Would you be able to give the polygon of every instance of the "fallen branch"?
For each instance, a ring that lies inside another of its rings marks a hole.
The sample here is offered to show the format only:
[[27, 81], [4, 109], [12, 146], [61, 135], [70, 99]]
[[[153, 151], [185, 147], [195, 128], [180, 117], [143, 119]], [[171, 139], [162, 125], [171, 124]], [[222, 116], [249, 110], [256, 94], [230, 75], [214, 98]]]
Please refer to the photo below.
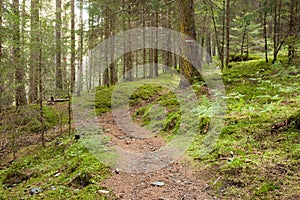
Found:
[[64, 98], [54, 99], [52, 96], [51, 99], [47, 101], [48, 106], [49, 104], [53, 104], [59, 102], [64, 102], [69, 101], [69, 98]]

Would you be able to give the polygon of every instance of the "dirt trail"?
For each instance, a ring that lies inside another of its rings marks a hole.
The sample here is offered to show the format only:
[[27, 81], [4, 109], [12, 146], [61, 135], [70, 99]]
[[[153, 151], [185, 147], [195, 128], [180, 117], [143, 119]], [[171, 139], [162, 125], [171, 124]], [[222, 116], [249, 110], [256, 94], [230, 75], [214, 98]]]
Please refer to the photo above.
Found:
[[[196, 167], [192, 167], [189, 161], [182, 159], [166, 167], [149, 173], [139, 173], [131, 174], [123, 172], [116, 173], [110, 178], [104, 181], [102, 185], [107, 188], [112, 190], [117, 199], [132, 200], [192, 200], [213, 199], [217, 199], [204, 192], [211, 176], [208, 172], [205, 173]], [[106, 113], [99, 118], [100, 124], [105, 130], [105, 134], [111, 137], [113, 144], [123, 148], [138, 152], [154, 151], [165, 145], [163, 139], [158, 136], [141, 140], [137, 140], [129, 136], [125, 133], [117, 126], [111, 113]], [[122, 120], [124, 124], [126, 122]]]

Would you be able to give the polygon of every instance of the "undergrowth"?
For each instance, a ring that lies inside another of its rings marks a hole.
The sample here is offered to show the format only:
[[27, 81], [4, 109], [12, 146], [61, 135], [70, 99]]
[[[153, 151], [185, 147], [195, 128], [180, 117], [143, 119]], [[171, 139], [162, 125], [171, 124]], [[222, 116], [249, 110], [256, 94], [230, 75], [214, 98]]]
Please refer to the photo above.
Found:
[[[294, 66], [288, 66], [284, 63], [267, 64], [262, 60], [237, 63], [232, 63], [232, 68], [223, 73], [223, 78], [226, 88], [227, 96], [225, 97], [227, 101], [227, 107], [226, 124], [214, 149], [210, 154], [201, 159], [200, 166], [214, 171], [223, 178], [213, 187], [212, 193], [216, 196], [223, 198], [256, 199], [297, 199], [300, 188], [298, 183], [300, 170], [296, 167], [300, 165], [299, 157], [300, 153], [300, 133], [296, 126], [291, 126], [284, 129], [272, 132], [272, 124], [284, 121], [300, 112], [300, 84], [299, 80], [300, 74], [300, 69]], [[191, 146], [188, 154], [196, 159], [200, 146], [202, 137], [200, 135]]]
[[[286, 61], [266, 64], [263, 60], [250, 60], [252, 61], [231, 63], [231, 68], [224, 71], [222, 75], [227, 95], [224, 97], [227, 103], [227, 109], [225, 117], [225, 125], [213, 150], [206, 157], [199, 157], [202, 141], [209, 126], [211, 107], [212, 103], [209, 97], [205, 83], [195, 83], [192, 88], [199, 100], [199, 106], [191, 110], [199, 116], [190, 120], [198, 121], [198, 132], [186, 155], [195, 159], [199, 168], [210, 171], [217, 177], [221, 178], [211, 182], [209, 190], [210, 194], [225, 199], [299, 199], [300, 136], [297, 121], [300, 110], [300, 71], [299, 66], [286, 66]], [[76, 143], [67, 137], [62, 137], [58, 145], [52, 142], [46, 150], [40, 147], [28, 150], [33, 152], [19, 159], [10, 166], [0, 172], [0, 199], [30, 199], [48, 198], [71, 199], [105, 199], [105, 197], [98, 194], [97, 190], [102, 189], [98, 183], [110, 174], [108, 169], [94, 158], [80, 143]], [[113, 87], [97, 87], [94, 101], [86, 102], [87, 106], [94, 106], [98, 115], [112, 110], [111, 99], [116, 87], [120, 88], [118, 97], [127, 97], [132, 116], [136, 122], [145, 127], [156, 132], [169, 141], [177, 134], [183, 120], [179, 101], [174, 92], [174, 80], [178, 82], [179, 78], [164, 75], [157, 78], [145, 80], [141, 82], [126, 83], [126, 87], [121, 85]], [[57, 115], [49, 108], [45, 108], [50, 126], [57, 124]], [[284, 122], [288, 119], [294, 122], [282, 129], [272, 131], [272, 124], [280, 122]], [[29, 188], [38, 187], [44, 192], [33, 196], [29, 195]], [[117, 105], [122, 105], [122, 98], [116, 100]], [[153, 80], [164, 85], [154, 84]]]
[[[104, 195], [99, 194], [98, 190], [103, 188], [97, 184], [107, 177], [110, 173], [109, 169], [102, 164], [91, 154], [85, 148], [82, 143], [71, 140], [67, 136], [58, 138], [55, 142], [49, 143], [46, 149], [39, 146], [32, 146], [25, 151], [31, 151], [14, 162], [7, 168], [0, 171], [0, 199], [74, 199], [106, 199]], [[42, 191], [38, 194], [30, 195], [30, 189], [38, 188]]]

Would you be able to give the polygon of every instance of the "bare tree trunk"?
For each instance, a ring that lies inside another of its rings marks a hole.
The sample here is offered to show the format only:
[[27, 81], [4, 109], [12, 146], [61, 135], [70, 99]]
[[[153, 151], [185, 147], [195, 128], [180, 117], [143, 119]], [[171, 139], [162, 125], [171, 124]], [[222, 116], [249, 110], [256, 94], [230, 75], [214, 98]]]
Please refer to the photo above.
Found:
[[247, 25], [245, 25], [243, 29], [242, 43], [241, 44], [240, 56], [243, 62], [243, 58], [244, 48], [246, 38], [247, 30]]
[[145, 33], [146, 29], [144, 28], [146, 28], [145, 13], [145, 8], [143, 3], [142, 17], [143, 29], [143, 78], [146, 78], [147, 74], [146, 70], [146, 66], [147, 52], [145, 46], [146, 46], [145, 42], [146, 44], [146, 38], [144, 37], [146, 37]]
[[[40, 114], [40, 122], [42, 126], [41, 133], [42, 146], [45, 147], [45, 134], [44, 136], [45, 130], [44, 114], [43, 107], [43, 79], [42, 74], [43, 76], [42, 69], [42, 49], [40, 46], [39, 51], [39, 58], [38, 69], [39, 89], [39, 96]], [[42, 43], [42, 40], [39, 41]]]
[[[149, 77], [153, 77], [154, 73], [154, 50], [155, 49], [151, 48], [149, 50]], [[153, 37], [151, 34], [149, 40], [150, 44], [151, 43], [155, 42]], [[154, 22], [153, 24], [153, 17], [151, 14], [150, 26], [153, 26]]]
[[[127, 71], [127, 54], [124, 54], [123, 57], [123, 79], [125, 80], [127, 77], [128, 76]], [[126, 29], [126, 20], [124, 16], [123, 18], [123, 30], [125, 33]], [[124, 33], [123, 44], [123, 48], [126, 49], [126, 45], [127, 39]], [[123, 3], [124, 6], [124, 0], [122, 1]]]
[[[132, 61], [132, 52], [128, 52], [127, 55], [127, 59], [128, 75], [128, 79], [129, 81], [133, 81], [133, 72], [132, 68], [133, 70]], [[128, 21], [127, 19], [128, 26], [128, 30], [132, 29], [131, 28], [131, 6], [129, 3], [128, 8]], [[131, 44], [131, 43], [132, 38], [131, 38], [129, 33], [128, 40], [128, 48], [130, 48]]]
[[230, 15], [229, 17], [230, 11], [230, 0], [226, 0], [225, 17], [225, 21], [226, 37], [225, 35], [226, 41], [226, 48], [225, 63], [225, 67], [228, 68], [230, 52], [230, 36], [229, 38], [230, 32]]
[[[283, 37], [282, 40], [280, 36], [281, 36], [280, 32], [281, 28], [280, 21], [281, 23], [281, 8], [282, 4], [281, 0], [275, 0], [274, 5], [274, 33], [273, 37], [274, 43], [274, 48], [273, 59], [272, 63], [276, 63], [275, 62], [277, 59], [278, 54], [284, 42], [285, 37], [284, 39]], [[281, 40], [280, 42], [280, 38]]]
[[[114, 60], [111, 64], [110, 62], [110, 84], [113, 85], [117, 83], [118, 81], [117, 70], [115, 61]], [[110, 18], [110, 28], [111, 36], [113, 36], [115, 32], [115, 23], [116, 19], [115, 18], [115, 14], [112, 14]], [[115, 42], [112, 38], [111, 43], [111, 48], [110, 46], [111, 50], [110, 55], [113, 59], [114, 55], [115, 47], [115, 43], [113, 42]], [[110, 60], [112, 60], [111, 58]]]
[[[167, 50], [166, 55], [167, 53], [166, 57], [167, 55], [166, 61], [167, 69], [171, 74], [172, 75], [173, 71], [172, 73], [172, 69], [173, 61], [172, 63], [173, 58], [172, 54], [169, 50], [168, 52]], [[166, 21], [167, 27], [168, 29], [172, 29], [171, 20], [171, 8], [169, 7], [167, 7], [167, 23]], [[167, 36], [167, 45], [168, 49], [171, 49], [171, 36], [170, 32]]]
[[75, 47], [75, 14], [75, 9], [74, 0], [71, 0], [71, 72], [70, 89], [71, 93], [73, 93], [76, 91], [74, 90], [75, 84], [75, 73], [76, 75], [75, 66], [75, 58], [76, 54]]
[[[0, 113], [2, 112], [3, 108], [3, 99], [2, 94], [4, 94], [4, 81], [2, 81], [3, 76], [1, 72], [0, 75]], [[3, 8], [3, 0], [0, 0], [0, 30], [2, 30], [2, 24]], [[1, 36], [0, 34], [0, 66], [2, 66], [2, 32], [0, 32]]]
[[81, 92], [83, 88], [83, 0], [80, 0], [79, 3], [80, 11], [79, 22], [80, 20], [79, 31], [79, 49], [78, 65], [78, 70], [77, 68], [78, 75], [78, 83], [77, 92], [77, 96], [81, 96]]
[[38, 99], [38, 73], [37, 75], [39, 60], [38, 62], [39, 54], [39, 34], [38, 30], [39, 18], [39, 0], [31, 0], [31, 40], [30, 57], [29, 78], [29, 103], [36, 103]]
[[62, 79], [62, 75], [61, 58], [61, 0], [56, 0], [56, 37], [56, 74], [56, 89], [61, 90], [63, 89]]
[[208, 33], [206, 35], [206, 54], [207, 52], [206, 58], [206, 62], [210, 62], [208, 63], [212, 62], [211, 51], [212, 53], [211, 46], [211, 34], [209, 30]]
[[15, 88], [16, 105], [16, 109], [19, 109], [19, 107], [27, 104], [25, 88], [25, 70], [21, 64], [20, 61], [20, 22], [19, 5], [19, 1], [17, 0], [13, 0], [13, 12], [14, 16], [13, 29], [13, 39], [14, 45], [13, 43], [12, 58], [12, 62], [15, 69], [15, 84], [16, 84]]
[[267, 1], [264, 1], [264, 5], [263, 20], [263, 25], [264, 39], [265, 45], [264, 43], [265, 58], [267, 64], [268, 62], [268, 48], [267, 33], [267, 10], [266, 5], [267, 7]]
[[[224, 21], [223, 19], [222, 34], [223, 32], [222, 37], [222, 41], [220, 42], [219, 36], [219, 32], [217, 28], [215, 16], [213, 8], [213, 5], [211, 1], [210, 4], [210, 9], [212, 16], [213, 25], [214, 29], [214, 32], [216, 43], [218, 54], [218, 56], [221, 62], [221, 70], [225, 69], [224, 68]], [[223, 17], [224, 20], [226, 18]]]
[[136, 73], [135, 77], [138, 78], [139, 72], [139, 53], [137, 50], [135, 53], [135, 67], [136, 65], [135, 71], [135, 75]]
[[[158, 39], [158, 32], [156, 28], [155, 35], [156, 33], [155, 46], [156, 48], [154, 50], [154, 76], [157, 77], [158, 77], [158, 42], [157, 37]], [[155, 17], [155, 22], [154, 26], [157, 27], [158, 27], [158, 20], [159, 20], [158, 16], [158, 12], [156, 10], [154, 15]]]
[[[109, 55], [108, 49], [109, 49], [108, 45], [110, 45], [106, 42], [105, 45], [106, 45], [105, 48], [104, 56], [105, 58], [105, 64], [106, 64], [103, 76], [103, 85], [108, 86], [110, 85], [109, 74], [109, 69], [107, 65], [108, 65]], [[104, 12], [105, 10], [104, 16], [105, 14], [104, 21], [104, 28], [105, 28], [104, 32], [105, 36], [104, 35], [105, 40], [107, 40], [108, 39], [110, 34], [109, 25], [109, 11], [108, 5], [105, 5]]]
[[289, 64], [291, 64], [294, 58], [295, 54], [295, 46], [294, 42], [295, 38], [296, 38], [294, 29], [295, 23], [295, 10], [297, 7], [297, 0], [291, 0], [290, 5], [290, 14], [289, 31], [289, 35], [291, 39], [290, 43], [289, 41], [288, 52]]

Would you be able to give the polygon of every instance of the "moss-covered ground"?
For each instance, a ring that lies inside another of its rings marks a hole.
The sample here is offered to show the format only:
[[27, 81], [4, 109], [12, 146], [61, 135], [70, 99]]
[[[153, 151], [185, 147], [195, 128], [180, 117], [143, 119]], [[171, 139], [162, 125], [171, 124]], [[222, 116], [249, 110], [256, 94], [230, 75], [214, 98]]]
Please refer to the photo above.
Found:
[[[209, 184], [207, 192], [222, 199], [299, 199], [300, 161], [300, 133], [296, 123], [290, 123], [275, 130], [271, 127], [277, 123], [283, 123], [290, 119], [297, 119], [300, 108], [300, 71], [299, 66], [288, 66], [285, 61], [267, 65], [263, 60], [251, 60], [253, 61], [231, 63], [231, 68], [223, 72], [222, 76], [226, 90], [227, 109], [225, 119], [225, 126], [222, 131], [213, 151], [203, 158], [199, 158], [200, 147], [210, 121], [207, 114], [211, 103], [204, 84], [200, 83], [191, 86], [199, 99], [199, 119], [199, 132], [185, 155], [195, 159], [195, 165], [204, 171], [210, 170], [216, 176]], [[43, 148], [39, 145], [33, 145], [20, 149], [19, 156], [15, 161], [0, 170], [0, 199], [105, 199], [106, 197], [97, 192], [102, 189], [100, 182], [110, 175], [110, 170], [95, 159], [84, 147], [80, 142], [75, 142], [72, 136], [65, 134], [50, 142]], [[134, 120], [149, 129], [155, 130], [167, 140], [171, 140], [177, 133], [181, 120], [181, 113], [179, 103], [171, 88], [157, 84], [146, 79], [136, 83], [128, 83], [137, 88], [130, 98], [129, 102]], [[87, 103], [95, 106], [97, 115], [111, 110], [111, 98], [114, 87], [98, 87], [96, 93], [95, 100]], [[51, 107], [45, 106], [48, 127], [57, 126], [59, 122], [55, 112], [51, 112]], [[167, 75], [161, 75], [155, 82], [169, 84], [178, 78]], [[35, 195], [30, 195], [30, 188], [39, 187], [43, 192]], [[37, 127], [30, 131], [39, 131], [39, 123], [35, 122]], [[126, 88], [122, 90], [124, 94], [128, 92]], [[66, 115], [61, 119], [66, 123]], [[5, 130], [13, 130], [6, 126]], [[144, 86], [138, 86], [143, 82]]]

